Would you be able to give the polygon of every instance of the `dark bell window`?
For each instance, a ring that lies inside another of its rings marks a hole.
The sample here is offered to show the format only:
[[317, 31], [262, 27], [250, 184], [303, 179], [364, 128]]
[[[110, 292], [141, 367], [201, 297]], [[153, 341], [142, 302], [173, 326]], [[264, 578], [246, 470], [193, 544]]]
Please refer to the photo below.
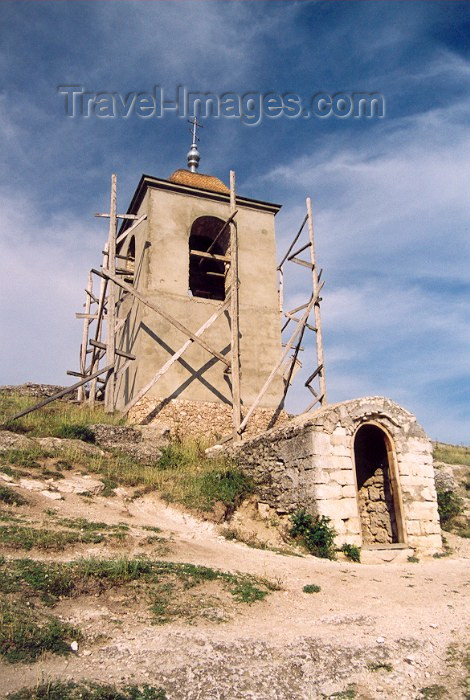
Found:
[[189, 240], [189, 290], [192, 296], [224, 301], [225, 297], [225, 291], [226, 263], [216, 256], [226, 257], [229, 244], [229, 226], [220, 234], [225, 222], [217, 217], [206, 216], [197, 218], [192, 225]]

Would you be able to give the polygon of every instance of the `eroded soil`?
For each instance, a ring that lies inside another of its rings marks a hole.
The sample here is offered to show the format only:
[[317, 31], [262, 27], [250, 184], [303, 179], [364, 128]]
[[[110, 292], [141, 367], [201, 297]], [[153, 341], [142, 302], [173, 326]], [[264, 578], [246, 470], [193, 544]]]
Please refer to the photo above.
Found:
[[[29, 557], [40, 560], [67, 561], [83, 556], [115, 557], [145, 555], [154, 559], [190, 563], [269, 578], [281, 588], [251, 605], [240, 603], [213, 582], [187, 591], [200, 614], [178, 615], [168, 624], [156, 624], [149, 611], [145, 592], [136, 587], [120, 587], [59, 601], [52, 611], [64, 620], [80, 627], [83, 635], [77, 651], [64, 657], [45, 654], [32, 664], [0, 662], [0, 696], [26, 686], [32, 687], [42, 679], [87, 679], [110, 683], [145, 683], [164, 688], [170, 700], [196, 700], [248, 698], [254, 700], [312, 700], [318, 698], [469, 698], [464, 680], [468, 663], [468, 580], [470, 551], [468, 540], [448, 535], [453, 554], [441, 559], [422, 559], [417, 563], [360, 564], [284, 555], [223, 538], [220, 526], [198, 519], [180, 509], [165, 505], [154, 493], [132, 500], [132, 489], [118, 489], [115, 497], [84, 497], [72, 492], [62, 493], [62, 500], [52, 500], [37, 489], [32, 490], [12, 486], [29, 500], [27, 505], [2, 509], [39, 527], [54, 529], [61, 518], [80, 518], [128, 527], [123, 538], [104, 536], [103, 542], [74, 544], [59, 551], [1, 548], [5, 558]], [[272, 525], [263, 523], [247, 510], [237, 524], [273, 546], [283, 545]], [[321, 586], [320, 593], [307, 594], [301, 589], [311, 583]], [[66, 479], [84, 478], [73, 471]], [[176, 600], [183, 608], [188, 598]]]

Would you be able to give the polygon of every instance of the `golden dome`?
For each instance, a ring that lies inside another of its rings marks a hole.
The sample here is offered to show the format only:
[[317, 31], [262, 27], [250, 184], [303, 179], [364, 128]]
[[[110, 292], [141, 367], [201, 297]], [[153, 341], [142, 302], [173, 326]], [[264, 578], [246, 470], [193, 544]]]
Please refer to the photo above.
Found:
[[225, 193], [229, 193], [230, 191], [224, 183], [217, 177], [190, 171], [185, 169], [178, 169], [170, 176], [169, 181], [179, 184], [206, 190]]

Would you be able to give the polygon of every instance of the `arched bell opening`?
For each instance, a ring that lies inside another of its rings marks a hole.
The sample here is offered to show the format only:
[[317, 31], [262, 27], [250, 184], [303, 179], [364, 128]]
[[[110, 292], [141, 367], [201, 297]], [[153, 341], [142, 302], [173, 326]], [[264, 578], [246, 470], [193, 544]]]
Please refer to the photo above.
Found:
[[224, 221], [216, 217], [208, 216], [198, 217], [193, 223], [189, 238], [189, 292], [192, 296], [217, 300], [225, 301], [226, 283], [226, 263], [223, 259], [226, 255], [229, 245], [229, 227], [226, 227], [222, 234], [220, 233], [224, 226]]

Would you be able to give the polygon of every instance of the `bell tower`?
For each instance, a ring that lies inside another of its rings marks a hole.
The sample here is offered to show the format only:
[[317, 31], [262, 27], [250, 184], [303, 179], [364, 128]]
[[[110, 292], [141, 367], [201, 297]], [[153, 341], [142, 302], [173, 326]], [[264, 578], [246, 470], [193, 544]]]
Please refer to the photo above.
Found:
[[[117, 257], [122, 267], [116, 313], [121, 355], [116, 357], [115, 408], [126, 411], [132, 421], [162, 422], [177, 431], [220, 436], [230, 434], [240, 421], [258, 396], [281, 354], [281, 334], [277, 277], [274, 218], [281, 206], [236, 194], [234, 173], [229, 187], [216, 177], [198, 172], [200, 157], [197, 145], [197, 122], [193, 119], [191, 148], [188, 153], [188, 169], [177, 170], [166, 180], [143, 174], [117, 237]], [[269, 384], [250, 420], [251, 431], [258, 432], [267, 428], [276, 412], [280, 412], [284, 396], [284, 383], [280, 373]], [[125, 354], [135, 356], [134, 362], [126, 361]], [[132, 225], [136, 219], [143, 221], [139, 226]]]

